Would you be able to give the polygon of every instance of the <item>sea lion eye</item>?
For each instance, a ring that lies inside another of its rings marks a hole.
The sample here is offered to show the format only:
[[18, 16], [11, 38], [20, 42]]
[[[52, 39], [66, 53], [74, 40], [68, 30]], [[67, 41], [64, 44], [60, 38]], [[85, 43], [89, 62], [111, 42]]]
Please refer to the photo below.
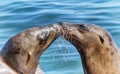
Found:
[[46, 43], [46, 41], [48, 37], [49, 33], [47, 32], [42, 32], [38, 34], [37, 38], [40, 42], [38, 43], [42, 44]]
[[40, 43], [41, 44], [45, 43], [46, 41], [46, 39], [45, 38], [41, 38]]
[[99, 38], [102, 44], [104, 43], [104, 40], [100, 35]]
[[79, 28], [84, 30], [88, 28], [83, 24], [82, 24], [78, 26], [81, 27]]
[[46, 39], [47, 37], [39, 35], [37, 37], [37, 41], [38, 39], [40, 44], [46, 43]]

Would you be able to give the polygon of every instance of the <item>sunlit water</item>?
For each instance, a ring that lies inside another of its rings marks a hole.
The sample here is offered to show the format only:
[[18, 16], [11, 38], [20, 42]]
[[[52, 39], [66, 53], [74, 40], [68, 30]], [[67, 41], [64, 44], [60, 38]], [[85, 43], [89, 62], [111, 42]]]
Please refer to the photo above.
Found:
[[[118, 0], [87, 0], [89, 1], [81, 0], [0, 0], [0, 49], [1, 49], [7, 40], [11, 37], [18, 33], [31, 27], [38, 26], [44, 26], [55, 22], [64, 21], [78, 23], [92, 23], [97, 24], [107, 29], [112, 35], [114, 39], [118, 46], [120, 46], [120, 1]], [[44, 70], [45, 74], [83, 74], [82, 64], [81, 63], [80, 58], [74, 46], [73, 46], [62, 38], [63, 37], [59, 37], [56, 41], [54, 41], [52, 45], [45, 51], [40, 60], [41, 68]]]

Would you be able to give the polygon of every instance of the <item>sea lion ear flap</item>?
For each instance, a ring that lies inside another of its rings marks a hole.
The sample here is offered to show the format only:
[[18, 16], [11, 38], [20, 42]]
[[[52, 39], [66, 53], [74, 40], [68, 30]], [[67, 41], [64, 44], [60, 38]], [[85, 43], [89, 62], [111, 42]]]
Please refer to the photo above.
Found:
[[104, 39], [99, 35], [99, 38], [102, 44], [104, 43]]

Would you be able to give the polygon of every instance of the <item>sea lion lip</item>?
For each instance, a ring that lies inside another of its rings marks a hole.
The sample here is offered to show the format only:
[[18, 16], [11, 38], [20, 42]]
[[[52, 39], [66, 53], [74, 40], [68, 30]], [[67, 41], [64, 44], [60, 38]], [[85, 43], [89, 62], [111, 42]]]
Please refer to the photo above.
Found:
[[78, 50], [78, 52], [80, 52], [85, 49], [87, 48], [82, 44], [82, 42], [76, 39], [72, 38], [73, 39], [67, 41], [70, 41]]
[[86, 49], [85, 45], [83, 44], [81, 39], [80, 39], [75, 35], [73, 35], [72, 42], [71, 43], [75, 45], [77, 48], [82, 49], [78, 51], [80, 51], [84, 49]]

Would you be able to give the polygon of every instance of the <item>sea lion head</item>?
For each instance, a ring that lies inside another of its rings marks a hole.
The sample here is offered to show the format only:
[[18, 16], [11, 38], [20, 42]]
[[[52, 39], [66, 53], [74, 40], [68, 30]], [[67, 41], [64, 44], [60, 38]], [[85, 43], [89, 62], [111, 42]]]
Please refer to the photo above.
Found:
[[119, 67], [114, 68], [116, 67], [115, 66], [119, 65], [119, 61], [118, 60], [117, 65], [115, 64], [116, 54], [118, 58], [119, 53], [117, 52], [118, 48], [117, 46], [112, 39], [112, 38], [108, 31], [107, 31], [101, 27], [93, 24], [77, 24], [65, 22], [61, 22], [63, 23], [59, 23], [62, 25], [63, 29], [62, 35], [63, 35], [65, 39], [72, 43], [77, 49], [78, 52], [81, 56], [80, 55], [82, 63], [84, 72], [86, 74], [99, 74], [101, 72], [102, 74], [109, 73], [113, 73], [117, 74], [117, 72], [119, 68]]
[[34, 74], [38, 64], [40, 56], [50, 45], [60, 34], [61, 31], [60, 31], [62, 27], [58, 24], [60, 23], [54, 23], [56, 24], [52, 24], [48, 26], [40, 27], [34, 27], [26, 30], [16, 35], [9, 39], [1, 51], [1, 53], [0, 54], [3, 59], [4, 62], [17, 73], [30, 74]]
[[63, 23], [59, 23], [62, 25], [63, 29], [63, 35], [65, 38], [66, 39], [72, 43], [77, 49], [79, 53], [82, 52], [86, 53], [87, 52], [90, 54], [95, 51], [97, 50], [98, 52], [100, 47], [100, 49], [103, 48], [107, 48], [113, 46], [115, 46], [110, 34], [106, 30], [99, 26], [92, 24], [77, 24], [65, 22], [61, 22]]
[[[61, 29], [62, 27], [57, 23], [44, 27], [41, 28], [40, 26], [40, 30], [36, 31], [31, 31], [30, 34], [34, 36], [30, 38], [33, 38], [31, 39], [35, 38], [35, 42], [36, 42], [40, 49], [39, 51], [41, 52], [42, 50], [42, 52], [49, 47], [49, 46], [61, 33]], [[38, 51], [34, 50], [34, 51], [38, 53]], [[32, 53], [31, 52], [31, 54], [32, 54]], [[40, 53], [39, 52], [39, 54], [40, 54]]]

